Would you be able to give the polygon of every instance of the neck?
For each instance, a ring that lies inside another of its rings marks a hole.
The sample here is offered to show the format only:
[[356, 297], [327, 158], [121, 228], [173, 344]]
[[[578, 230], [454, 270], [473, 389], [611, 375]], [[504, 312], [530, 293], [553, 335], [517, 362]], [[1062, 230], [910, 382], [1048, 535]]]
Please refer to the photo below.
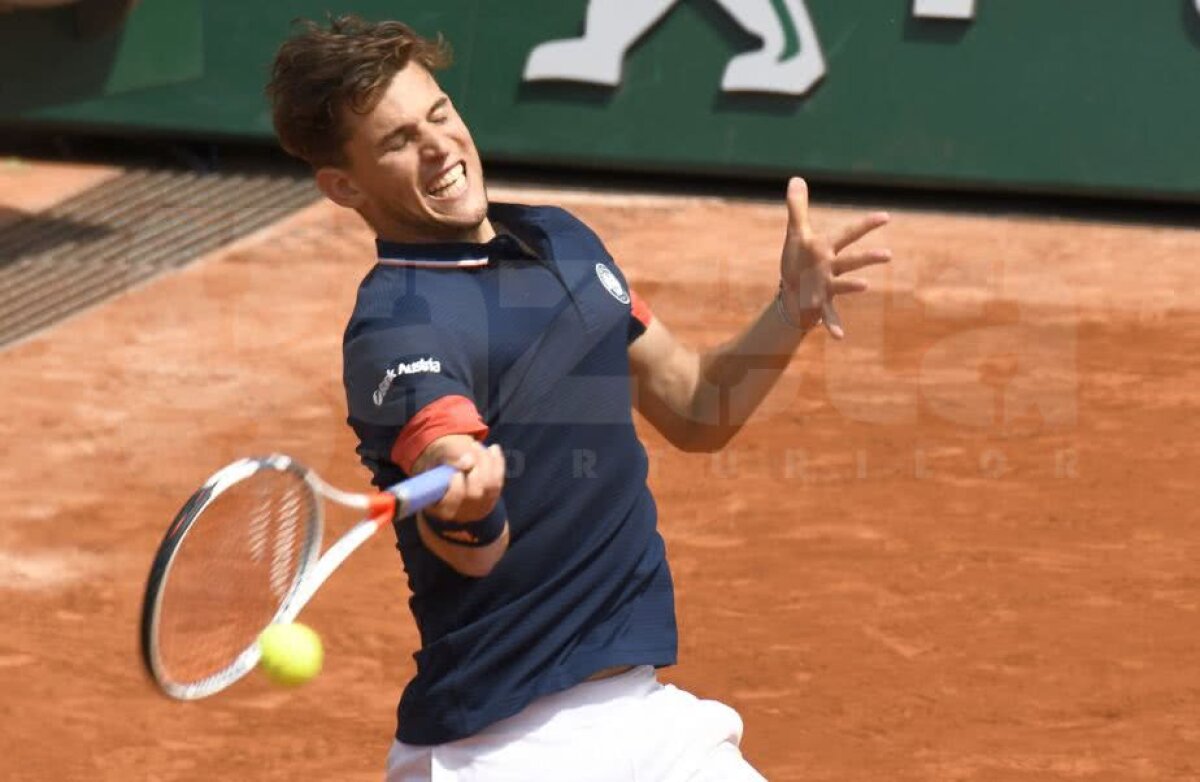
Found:
[[480, 244], [487, 243], [496, 237], [497, 233], [489, 218], [485, 218], [473, 232], [474, 236], [466, 241]]
[[367, 220], [380, 240], [396, 243], [405, 244], [467, 243], [484, 244], [496, 237], [496, 231], [490, 220], [486, 217], [480, 224], [472, 228], [456, 232], [437, 233], [414, 231], [411, 227], [396, 225], [382, 225], [368, 219]]

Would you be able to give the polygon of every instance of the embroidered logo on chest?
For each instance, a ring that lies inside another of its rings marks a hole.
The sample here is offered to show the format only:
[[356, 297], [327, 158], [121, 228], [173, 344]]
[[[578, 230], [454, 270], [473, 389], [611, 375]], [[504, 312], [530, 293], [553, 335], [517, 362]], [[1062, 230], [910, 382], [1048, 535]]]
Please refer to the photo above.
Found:
[[607, 266], [602, 263], [597, 263], [595, 269], [597, 276], [607, 291], [616, 299], [623, 304], [630, 304], [630, 297], [616, 276]]

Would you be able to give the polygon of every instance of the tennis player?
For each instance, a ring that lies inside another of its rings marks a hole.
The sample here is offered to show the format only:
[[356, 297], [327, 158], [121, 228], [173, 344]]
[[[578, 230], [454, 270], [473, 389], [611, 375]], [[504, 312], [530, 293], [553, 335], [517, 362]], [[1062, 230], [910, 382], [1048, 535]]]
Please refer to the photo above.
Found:
[[318, 186], [331, 201], [358, 212], [377, 236], [378, 261], [362, 282], [344, 337], [344, 383], [359, 455], [380, 488], [444, 462], [461, 469], [446, 497], [429, 511], [394, 523], [421, 638], [416, 674], [402, 693], [387, 779], [400, 780], [761, 780], [739, 751], [743, 723], [733, 709], [657, 682], [655, 670], [676, 662], [677, 642], [672, 583], [647, 477], [647, 457], [632, 425], [633, 406], [675, 446], [690, 452], [722, 449], [766, 395], [805, 336], [820, 325], [841, 338], [834, 297], [865, 290], [866, 284], [841, 275], [889, 259], [886, 251], [856, 250], [856, 242], [889, 219], [873, 213], [831, 238], [810, 227], [806, 183], [793, 178], [786, 194], [789, 218], [777, 294], [739, 335], [718, 349], [700, 355], [678, 342], [635, 293], [595, 232], [560, 207], [489, 203], [481, 162], [470, 132], [433, 74], [448, 63], [447, 48], [396, 22], [372, 23], [343, 16], [323, 27], [309, 23], [279, 49], [268, 90], [282, 147], [311, 165]]

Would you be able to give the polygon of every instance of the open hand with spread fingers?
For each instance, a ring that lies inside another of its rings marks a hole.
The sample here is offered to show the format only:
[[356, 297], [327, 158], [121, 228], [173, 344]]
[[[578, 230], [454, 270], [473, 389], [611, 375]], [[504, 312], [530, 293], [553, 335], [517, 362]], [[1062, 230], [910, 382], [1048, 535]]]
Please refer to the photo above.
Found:
[[865, 281], [843, 276], [861, 268], [886, 263], [891, 260], [891, 251], [886, 249], [863, 250], [854, 246], [865, 236], [889, 222], [890, 216], [883, 212], [871, 213], [846, 227], [832, 238], [814, 231], [809, 220], [809, 194], [806, 182], [799, 177], [789, 180], [787, 199], [789, 220], [781, 261], [780, 307], [785, 320], [799, 328], [809, 329], [823, 322], [830, 335], [840, 340], [846, 335], [834, 304], [834, 296], [866, 291], [869, 287]]

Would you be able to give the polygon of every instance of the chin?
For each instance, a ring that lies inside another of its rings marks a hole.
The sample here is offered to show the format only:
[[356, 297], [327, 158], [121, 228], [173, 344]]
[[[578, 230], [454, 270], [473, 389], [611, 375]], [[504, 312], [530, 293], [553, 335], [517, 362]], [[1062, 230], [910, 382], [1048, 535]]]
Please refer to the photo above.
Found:
[[488, 205], [486, 198], [479, 198], [458, 206], [452, 210], [445, 211], [431, 210], [431, 217], [448, 228], [459, 230], [472, 230], [478, 228], [487, 219]]
[[469, 216], [465, 218], [472, 228], [477, 228], [486, 220], [488, 212], [488, 204], [486, 199], [482, 199], [480, 203], [475, 205], [469, 211]]
[[388, 236], [400, 241], [441, 241], [445, 242], [474, 241], [473, 235], [487, 219], [488, 205], [486, 193], [468, 193], [453, 202], [439, 202], [426, 196], [419, 196], [407, 205], [395, 204], [390, 207], [373, 210], [380, 220], [367, 219], [378, 234]]

